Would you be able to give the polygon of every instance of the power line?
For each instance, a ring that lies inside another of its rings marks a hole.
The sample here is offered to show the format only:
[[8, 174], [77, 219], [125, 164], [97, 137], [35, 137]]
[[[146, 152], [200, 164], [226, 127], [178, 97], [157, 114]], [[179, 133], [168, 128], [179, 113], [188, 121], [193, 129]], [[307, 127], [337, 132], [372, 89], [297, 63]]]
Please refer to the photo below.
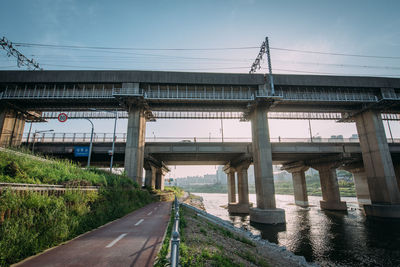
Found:
[[390, 59], [400, 59], [400, 57], [373, 55], [352, 54], [346, 53], [342, 53], [324, 52], [318, 51], [302, 50], [294, 49], [282, 48], [272, 47], [269, 49], [274, 50], [286, 51], [303, 53], [318, 54], [326, 55], [343, 56], [355, 57], [370, 58]]
[[[49, 61], [59, 61], [59, 60], [76, 62], [78, 60], [73, 60], [73, 58], [87, 58], [86, 62], [102, 62], [106, 61], [111, 62], [129, 62], [133, 59], [147, 59], [141, 56], [147, 56], [147, 54], [140, 54], [140, 57], [126, 57], [128, 56], [120, 57], [106, 57], [99, 55], [77, 55], [79, 56], [74, 55], [70, 60], [62, 57], [71, 57], [71, 55], [35, 55], [40, 56], [50, 57], [53, 59], [43, 59]], [[311, 62], [303, 61], [276, 60], [275, 62], [279, 62], [296, 64], [313, 65], [329, 66], [342, 67], [353, 67], [373, 69], [400, 70], [400, 67], [389, 66], [348, 64], [332, 63]], [[224, 62], [226, 61], [233, 62], [247, 62], [252, 59], [238, 59], [216, 58], [207, 58], [185, 57], [177, 57], [171, 56], [171, 59], [166, 55], [161, 55], [169, 58], [162, 57], [161, 60], [171, 60], [180, 59], [201, 60], [206, 60], [204, 62], [197, 62], [197, 64], [201, 63], [205, 63], [210, 64], [206, 61]], [[157, 63], [161, 61], [150, 62], [146, 61], [142, 62], [135, 61], [135, 63]], [[150, 58], [155, 59], [156, 55], [150, 55]], [[83, 62], [81, 59], [79, 62]]]
[[139, 48], [119, 47], [121, 48], [115, 47], [106, 47], [90, 46], [86, 46], [64, 45], [44, 44], [30, 43], [15, 43], [16, 46], [35, 47], [46, 47], [69, 48], [87, 49], [110, 50], [123, 50], [146, 51], [208, 51], [213, 50], [217, 51], [222, 50], [241, 50], [254, 49], [259, 47], [236, 47], [214, 48]]
[[[260, 48], [255, 46], [235, 47], [221, 47], [199, 48], [144, 48], [122, 47], [109, 47], [87, 46], [65, 45], [46, 44], [17, 42], [13, 44], [16, 46], [33, 47], [46, 47], [59, 48], [82, 49], [109, 50], [116, 50], [149, 51], [204, 51], [237, 50], [244, 50], [255, 49]], [[368, 58], [393, 59], [400, 59], [400, 57], [393, 56], [371, 55], [356, 54], [337, 52], [329, 52], [319, 51], [305, 50], [285, 48], [275, 47], [270, 47], [271, 50], [276, 50], [293, 52], [317, 54], [339, 56], [359, 57]]]
[[13, 56], [18, 59], [17, 60], [17, 65], [18, 67], [26, 65], [29, 69], [33, 68], [35, 71], [35, 69], [42, 70], [42, 68], [40, 68], [39, 64], [34, 61], [33, 59], [29, 59], [26, 57], [24, 55], [14, 48], [12, 43], [4, 37], [0, 40], [0, 45], [6, 52], [7, 50], [7, 55], [8, 57]]

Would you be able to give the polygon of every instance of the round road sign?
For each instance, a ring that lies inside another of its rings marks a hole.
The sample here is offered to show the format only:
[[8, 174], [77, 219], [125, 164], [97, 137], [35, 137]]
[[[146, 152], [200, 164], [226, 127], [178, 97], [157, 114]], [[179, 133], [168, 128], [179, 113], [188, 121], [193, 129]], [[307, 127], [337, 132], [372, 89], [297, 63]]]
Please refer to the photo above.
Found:
[[63, 122], [67, 121], [68, 117], [66, 113], [60, 113], [58, 116], [58, 120], [61, 122]]

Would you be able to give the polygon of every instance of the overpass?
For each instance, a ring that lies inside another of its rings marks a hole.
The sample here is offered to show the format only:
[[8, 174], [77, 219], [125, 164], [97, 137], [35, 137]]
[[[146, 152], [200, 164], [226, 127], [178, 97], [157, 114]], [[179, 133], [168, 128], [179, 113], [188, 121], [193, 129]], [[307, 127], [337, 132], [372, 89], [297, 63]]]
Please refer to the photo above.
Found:
[[[258, 74], [238, 74], [138, 71], [0, 71], [0, 142], [4, 145], [16, 145], [20, 143], [25, 120], [42, 121], [51, 116], [51, 112], [61, 111], [90, 114], [101, 117], [100, 113], [92, 114], [93, 110], [112, 110], [126, 114], [128, 118], [124, 163], [128, 176], [141, 183], [143, 177], [146, 122], [164, 118], [199, 118], [203, 117], [249, 120], [252, 126], [252, 159], [255, 171], [257, 206], [249, 209], [251, 221], [265, 223], [281, 223], [285, 221], [284, 211], [276, 208], [272, 170], [272, 147], [269, 136], [268, 117], [291, 118], [334, 119], [340, 122], [355, 122], [360, 140], [362, 162], [356, 169], [366, 177], [371, 204], [364, 205], [365, 213], [369, 216], [388, 217], [400, 217], [400, 205], [399, 176], [396, 177], [394, 166], [382, 123], [382, 118], [398, 118], [400, 98], [400, 79], [390, 78], [336, 76], [301, 75], [274, 75], [275, 91], [270, 90], [268, 77]], [[327, 177], [321, 185], [326, 188], [321, 205], [323, 209], [344, 210], [345, 204], [340, 201], [336, 176], [333, 170], [344, 164], [336, 159], [323, 158], [318, 162], [312, 163], [322, 176]], [[292, 172], [296, 190], [304, 191], [304, 170], [308, 165], [304, 162], [290, 162], [283, 167]], [[237, 172], [239, 184], [246, 183], [248, 161], [245, 160], [239, 164], [226, 166], [231, 188]], [[249, 207], [246, 189], [243, 185], [239, 190], [239, 205]], [[233, 195], [229, 193], [229, 201], [233, 202]]]

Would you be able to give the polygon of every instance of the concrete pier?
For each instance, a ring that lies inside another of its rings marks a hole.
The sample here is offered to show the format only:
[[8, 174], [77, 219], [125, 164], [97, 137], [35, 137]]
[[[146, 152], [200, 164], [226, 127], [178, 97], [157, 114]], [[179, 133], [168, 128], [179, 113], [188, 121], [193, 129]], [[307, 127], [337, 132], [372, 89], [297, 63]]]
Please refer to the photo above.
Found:
[[249, 203], [248, 177], [248, 171], [249, 163], [242, 163], [241, 165], [235, 168], [237, 172], [238, 182], [238, 203], [234, 203], [230, 202], [228, 206], [229, 213], [249, 214], [249, 207], [253, 206]]
[[157, 168], [154, 166], [150, 164], [148, 165], [150, 166], [146, 166], [145, 164], [145, 186], [152, 188], [155, 188], [156, 186], [156, 176]]
[[250, 208], [250, 220], [254, 222], [269, 224], [285, 223], [285, 213], [283, 209], [277, 209], [275, 201], [274, 181], [273, 177], [271, 143], [270, 143], [268, 123], [267, 115], [268, 107], [266, 104], [257, 104], [251, 115], [252, 135], [253, 157], [254, 168], [255, 176], [256, 194], [257, 208]]
[[228, 206], [229, 204], [230, 203], [235, 203], [236, 201], [236, 190], [235, 173], [235, 169], [233, 168], [229, 168], [225, 170], [225, 171], [227, 175], [228, 196]]
[[366, 173], [364, 168], [361, 161], [360, 163], [352, 164], [341, 168], [352, 173], [353, 175], [356, 193], [356, 194], [358, 201], [360, 207], [363, 207], [365, 205], [369, 205], [372, 203], [371, 202], [368, 183]]
[[305, 171], [307, 171], [309, 167], [304, 165], [302, 166], [298, 166], [289, 168], [285, 168], [283, 169], [292, 174], [292, 175], [294, 194], [295, 204], [302, 207], [308, 207], [309, 204], [308, 199], [307, 188], [305, 178]]
[[18, 146], [21, 144], [23, 132], [25, 124], [25, 117], [20, 113], [16, 111], [8, 109], [8, 111], [4, 106], [0, 108], [0, 146], [5, 147], [14, 146]]
[[354, 117], [356, 124], [359, 137], [363, 161], [370, 194], [371, 205], [364, 205], [364, 210], [367, 216], [386, 217], [391, 217], [400, 218], [400, 193], [396, 178], [392, 160], [387, 141], [385, 132], [380, 112], [372, 110], [368, 110], [359, 114]]
[[162, 191], [164, 190], [164, 173], [162, 168], [157, 168], [156, 173], [156, 183], [155, 188]]
[[125, 152], [125, 169], [128, 176], [135, 181], [140, 185], [142, 184], [143, 174], [144, 155], [145, 141], [145, 134], [146, 122], [143, 110], [135, 105], [131, 105], [129, 108], [129, 113], [127, 133], [126, 147]]
[[322, 195], [323, 200], [320, 201], [320, 205], [321, 209], [330, 210], [340, 210], [344, 211], [347, 210], [346, 202], [341, 202], [339, 189], [336, 172], [336, 168], [338, 167], [338, 162], [332, 163], [327, 163], [313, 164], [311, 167], [319, 171]]

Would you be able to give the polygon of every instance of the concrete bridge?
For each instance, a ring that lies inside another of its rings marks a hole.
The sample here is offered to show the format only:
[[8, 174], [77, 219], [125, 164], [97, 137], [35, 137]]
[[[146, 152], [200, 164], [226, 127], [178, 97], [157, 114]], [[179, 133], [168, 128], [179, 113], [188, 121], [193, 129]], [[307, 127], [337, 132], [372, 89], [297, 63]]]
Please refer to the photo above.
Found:
[[[387, 118], [397, 117], [400, 110], [400, 79], [367, 77], [322, 76], [308, 75], [274, 75], [275, 91], [270, 90], [268, 77], [258, 74], [228, 74], [131, 71], [0, 71], [0, 140], [3, 145], [19, 145], [25, 120], [44, 120], [46, 116], [40, 116], [45, 112], [65, 111], [70, 112], [90, 112], [94, 109], [104, 109], [126, 112], [128, 119], [124, 162], [127, 175], [141, 183], [145, 164], [145, 134], [146, 122], [164, 117], [181, 118], [183, 113], [193, 113], [212, 114], [211, 118], [238, 118], [251, 121], [252, 133], [252, 160], [255, 171], [256, 193], [257, 200], [256, 207], [248, 208], [247, 175], [248, 159], [238, 160], [227, 165], [226, 169], [231, 187], [237, 173], [239, 184], [239, 203], [233, 202], [232, 187], [229, 196], [231, 210], [236, 206], [239, 211], [243, 207], [249, 210], [251, 221], [265, 223], [285, 223], [284, 211], [276, 208], [272, 170], [273, 150], [269, 136], [267, 113], [285, 113], [279, 118], [292, 118], [299, 114], [323, 113], [322, 118], [333, 118], [341, 122], [356, 122], [363, 164], [354, 162], [344, 162], [339, 158], [323, 157], [316, 161], [294, 161], [285, 163], [284, 168], [292, 173], [295, 189], [295, 195], [304, 195], [304, 170], [311, 165], [320, 172], [323, 197], [320, 208], [342, 210], [346, 207], [340, 200], [336, 176], [334, 170], [339, 167], [353, 168], [364, 175], [368, 189], [371, 204], [364, 205], [365, 213], [369, 216], [400, 218], [400, 206], [399, 175], [397, 177], [382, 122], [382, 117]], [[309, 119], [321, 118], [310, 114]], [[305, 197], [299, 203], [307, 204]], [[232, 112], [236, 112], [240, 115], [232, 116]]]

